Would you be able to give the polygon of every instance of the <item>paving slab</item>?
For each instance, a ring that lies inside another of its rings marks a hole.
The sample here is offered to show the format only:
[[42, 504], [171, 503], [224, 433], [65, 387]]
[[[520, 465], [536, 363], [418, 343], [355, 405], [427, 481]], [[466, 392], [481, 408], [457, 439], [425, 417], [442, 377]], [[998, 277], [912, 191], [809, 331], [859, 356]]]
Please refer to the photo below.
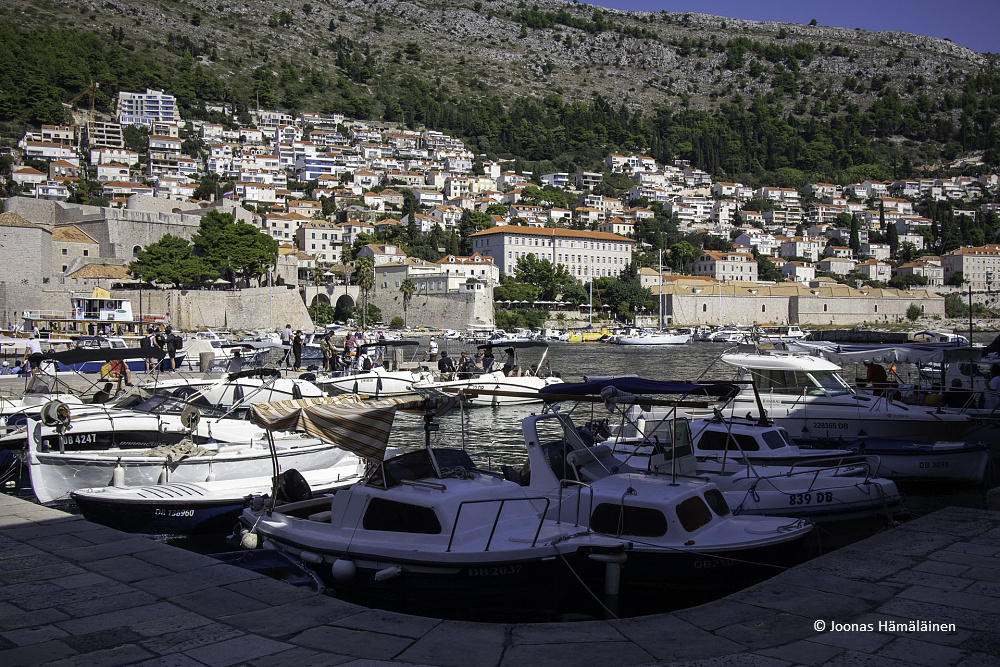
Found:
[[123, 665], [130, 665], [154, 656], [135, 645], [125, 645], [112, 648], [97, 650], [92, 652], [79, 654], [70, 658], [48, 663], [46, 667], [80, 667], [84, 665], [88, 667], [117, 667]]
[[25, 667], [54, 661], [76, 654], [74, 650], [59, 640], [52, 640], [44, 642], [0, 651], [0, 665], [7, 667]]
[[264, 656], [269, 656], [291, 648], [289, 644], [262, 637], [250, 635], [224, 641], [186, 651], [185, 655], [212, 667], [226, 667]]
[[577, 643], [598, 641], [611, 642], [622, 642], [630, 640], [611, 624], [603, 621], [591, 621], [572, 623], [546, 623], [518, 624], [513, 627], [512, 638], [512, 643], [516, 645]]
[[734, 624], [719, 629], [714, 634], [731, 640], [747, 649], [754, 650], [771, 647], [813, 637], [817, 633], [814, 629], [815, 618], [807, 618], [782, 612], [778, 612], [757, 620]]
[[924, 586], [913, 586], [900, 593], [899, 598], [908, 599], [988, 613], [1000, 613], [1000, 599], [986, 595], [979, 595], [965, 591], [945, 591]]
[[369, 630], [357, 630], [327, 625], [309, 629], [299, 634], [290, 640], [293, 644], [359, 658], [382, 660], [393, 659], [412, 645], [415, 639], [380, 633]]
[[155, 654], [161, 655], [173, 653], [180, 653], [204, 646], [236, 638], [245, 635], [241, 630], [219, 623], [209, 622], [200, 626], [163, 634], [151, 638], [143, 639], [138, 642], [143, 648]]
[[967, 655], [962, 651], [956, 648], [939, 645], [903, 637], [895, 639], [879, 650], [876, 654], [880, 657], [892, 658], [930, 667], [951, 667], [961, 661]]
[[[421, 637], [443, 621], [439, 619], [410, 615], [375, 609], [364, 609], [362, 612], [343, 617], [329, 624], [336, 626], [355, 629], [375, 629], [383, 633], [413, 638]], [[534, 627], [529, 625], [517, 627]]]
[[501, 624], [493, 624], [452, 621], [444, 621], [417, 640], [397, 658], [403, 662], [454, 667], [493, 667], [499, 664], [509, 636], [510, 626]]
[[[274, 667], [278, 665], [283, 665], [299, 667], [333, 667], [347, 663], [355, 667], [359, 667], [372, 661], [362, 660], [349, 656], [339, 655], [335, 653], [323, 652], [303, 647], [298, 647], [253, 660], [243, 662], [248, 667]], [[385, 663], [395, 667], [399, 667], [400, 662]]]
[[115, 580], [129, 583], [145, 579], [150, 579], [171, 574], [173, 570], [155, 565], [145, 560], [129, 555], [122, 555], [101, 560], [93, 561], [87, 564], [87, 568], [91, 571], [96, 572]]
[[608, 622], [627, 639], [658, 660], [680, 660], [698, 657], [709, 657], [738, 652], [744, 649], [740, 644], [722, 636], [708, 632], [671, 615], [659, 615], [616, 620]]
[[217, 586], [167, 598], [170, 602], [200, 614], [212, 617], [218, 617], [233, 613], [234, 609], [247, 612], [271, 607], [267, 603], [242, 595], [222, 586]]
[[52, 625], [40, 625], [42, 626], [32, 627], [17, 630], [3, 631], [0, 635], [16, 646], [26, 646], [40, 643], [69, 636], [66, 632]]
[[798, 665], [822, 665], [845, 650], [840, 647], [821, 644], [810, 640], [802, 640], [774, 648], [757, 650], [758, 654], [786, 661]]
[[293, 636], [307, 629], [327, 624], [355, 613], [357, 606], [328, 597], [315, 595], [282, 605], [220, 617], [221, 621], [241, 628], [249, 632], [267, 636], [285, 638]]
[[629, 642], [615, 642], [594, 641], [584, 642], [549, 644], [514, 645], [507, 649], [499, 667], [520, 667], [526, 665], [571, 665], [575, 667], [620, 667], [651, 662], [654, 658], [639, 646]]

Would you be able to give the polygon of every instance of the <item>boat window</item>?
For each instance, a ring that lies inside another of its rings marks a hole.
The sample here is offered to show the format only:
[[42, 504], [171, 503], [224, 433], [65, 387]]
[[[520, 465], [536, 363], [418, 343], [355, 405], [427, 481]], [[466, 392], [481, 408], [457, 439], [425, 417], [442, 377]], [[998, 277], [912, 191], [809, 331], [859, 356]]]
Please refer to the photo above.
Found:
[[601, 503], [595, 509], [591, 517], [591, 529], [598, 532], [615, 535], [628, 535], [640, 537], [659, 537], [665, 535], [667, 531], [667, 522], [661, 511], [649, 508], [605, 503]]
[[830, 371], [814, 371], [809, 374], [812, 378], [814, 382], [825, 389], [828, 395], [841, 395], [850, 393], [850, 389], [843, 380], [837, 373]]
[[419, 506], [378, 498], [371, 498], [365, 513], [362, 526], [367, 530], [409, 533], [432, 534], [441, 534], [441, 525], [432, 508]]
[[765, 442], [770, 449], [780, 449], [785, 447], [788, 445], [777, 430], [764, 431], [762, 435]]
[[709, 523], [712, 519], [712, 514], [702, 497], [695, 495], [683, 501], [676, 506], [676, 514], [686, 532], [692, 532], [700, 528]]
[[760, 447], [755, 438], [747, 434], [729, 433], [725, 431], [708, 430], [703, 433], [699, 442], [699, 446], [702, 450], [715, 451], [723, 451], [728, 449], [730, 451], [759, 451]]
[[710, 489], [705, 492], [705, 500], [715, 513], [719, 516], [725, 516], [730, 513], [730, 509], [722, 493], [717, 489]]

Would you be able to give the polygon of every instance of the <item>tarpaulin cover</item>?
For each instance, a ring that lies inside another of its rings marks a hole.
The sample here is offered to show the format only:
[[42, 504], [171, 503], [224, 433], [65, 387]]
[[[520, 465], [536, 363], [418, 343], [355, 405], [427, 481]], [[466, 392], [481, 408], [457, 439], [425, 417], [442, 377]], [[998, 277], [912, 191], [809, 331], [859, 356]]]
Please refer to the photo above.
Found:
[[819, 354], [836, 363], [861, 363], [865, 361], [880, 363], [908, 363], [912, 364], [947, 363], [962, 361], [978, 360], [983, 352], [983, 348], [971, 348], [948, 343], [881, 345], [865, 344], [847, 345], [823, 341], [808, 342], [797, 341], [786, 343], [788, 351], [815, 355]]
[[727, 383], [696, 384], [688, 383], [659, 381], [633, 377], [618, 377], [579, 383], [560, 383], [547, 386], [539, 390], [542, 395], [551, 394], [570, 396], [578, 396], [599, 395], [605, 387], [614, 387], [618, 390], [638, 395], [670, 394], [720, 396], [729, 395], [735, 391], [735, 387]]

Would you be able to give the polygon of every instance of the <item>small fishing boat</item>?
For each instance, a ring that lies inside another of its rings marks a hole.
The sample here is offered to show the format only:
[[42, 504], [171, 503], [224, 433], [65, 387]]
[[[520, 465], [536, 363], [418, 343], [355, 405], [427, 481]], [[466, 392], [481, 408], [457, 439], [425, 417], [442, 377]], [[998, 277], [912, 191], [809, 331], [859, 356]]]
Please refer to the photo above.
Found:
[[[176, 482], [156, 485], [132, 487], [110, 486], [74, 490], [70, 495], [87, 520], [127, 532], [160, 535], [186, 535], [230, 531], [251, 496], [272, 493], [273, 477], [265, 477], [185, 483]], [[306, 483], [310, 495], [324, 494], [357, 482], [364, 472], [364, 464], [356, 457], [347, 457], [332, 467], [300, 473], [294, 469], [285, 471], [279, 484], [290, 487], [294, 482], [285, 480], [300, 479]]]
[[[358, 351], [359, 355], [353, 358], [351, 367], [339, 375], [328, 373], [318, 374], [314, 383], [321, 389], [331, 395], [348, 394], [364, 395], [375, 398], [412, 394], [416, 393], [413, 384], [423, 381], [433, 381], [434, 377], [433, 372], [419, 368], [391, 370], [385, 367], [386, 362], [393, 367], [402, 365], [403, 352], [407, 349], [414, 349], [419, 345], [419, 341], [407, 340], [385, 341], [361, 346]], [[365, 369], [363, 360], [371, 357], [373, 352], [379, 352], [381, 359], [377, 357], [369, 368]]]
[[[544, 387], [561, 383], [562, 379], [548, 369], [546, 361], [548, 346], [544, 341], [504, 343], [501, 347], [495, 347], [491, 344], [480, 345], [477, 349], [504, 351], [510, 360], [503, 368], [462, 379], [452, 380], [423, 380], [413, 383], [412, 388], [424, 398], [442, 397], [461, 393], [468, 404], [478, 406], [517, 405], [540, 402], [537, 392]], [[518, 362], [518, 350], [541, 349], [542, 355], [538, 362], [529, 367]]]
[[619, 335], [611, 337], [607, 342], [619, 345], [682, 345], [691, 341], [691, 334], [666, 331], [660, 331], [646, 328], [633, 335]]
[[958, 441], [914, 441], [891, 438], [874, 438], [866, 437], [851, 442], [847, 446], [856, 452], [877, 459], [877, 465], [873, 473], [896, 479], [914, 479], [962, 482], [976, 484], [982, 483], [990, 460], [990, 450], [988, 445], [981, 443], [970, 443]]
[[[337, 594], [377, 605], [415, 605], [422, 611], [452, 616], [476, 612], [494, 615], [505, 611], [542, 616], [552, 612], [569, 590], [579, 586], [573, 572], [586, 566], [589, 554], [622, 553], [624, 541], [600, 537], [578, 526], [544, 519], [541, 515], [550, 501], [526, 493], [522, 487], [495, 474], [478, 469], [464, 450], [432, 447], [429, 434], [437, 428], [433, 418], [458, 401], [404, 403], [402, 399], [385, 399], [354, 410], [332, 410], [289, 402], [254, 406], [251, 419], [268, 428], [286, 428], [293, 424], [377, 462], [363, 482], [337, 491], [331, 497], [243, 511], [242, 520], [247, 529], [241, 540], [245, 547], [265, 546], [291, 554], [313, 569]], [[396, 408], [424, 411], [426, 448], [382, 461]]]

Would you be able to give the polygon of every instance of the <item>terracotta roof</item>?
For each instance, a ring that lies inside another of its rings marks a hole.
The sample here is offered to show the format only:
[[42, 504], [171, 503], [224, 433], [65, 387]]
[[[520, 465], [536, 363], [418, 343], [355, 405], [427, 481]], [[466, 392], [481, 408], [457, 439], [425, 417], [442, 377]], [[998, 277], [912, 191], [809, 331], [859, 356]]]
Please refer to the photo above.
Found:
[[542, 237], [549, 237], [553, 236], [575, 238], [583, 238], [595, 240], [615, 241], [635, 243], [634, 240], [611, 233], [559, 228], [539, 228], [510, 225], [499, 225], [492, 228], [477, 232], [470, 236], [474, 237], [508, 233]]
[[122, 280], [130, 278], [127, 267], [119, 265], [95, 264], [88, 264], [68, 276], [69, 278], [84, 279], [103, 279]]
[[29, 221], [17, 214], [12, 212], [6, 212], [0, 215], [0, 226], [5, 227], [42, 228], [38, 225]]
[[52, 230], [52, 241], [81, 243], [98, 244], [95, 240], [77, 227], [72, 225], [56, 227]]

